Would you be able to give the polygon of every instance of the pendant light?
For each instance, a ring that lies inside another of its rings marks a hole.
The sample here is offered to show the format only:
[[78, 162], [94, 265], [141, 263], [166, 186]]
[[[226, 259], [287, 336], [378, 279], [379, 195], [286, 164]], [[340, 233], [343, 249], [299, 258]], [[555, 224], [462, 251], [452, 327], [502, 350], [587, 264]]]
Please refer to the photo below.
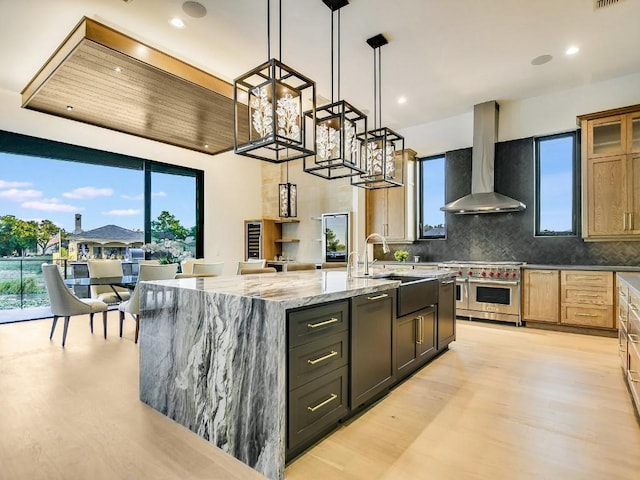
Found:
[[[340, 9], [349, 4], [349, 0], [321, 0], [331, 11], [331, 103], [316, 109], [315, 131], [316, 135], [316, 157], [304, 157], [303, 166], [304, 171], [326, 179], [335, 179], [348, 177], [365, 173], [361, 165], [362, 146], [366, 144], [367, 118], [364, 114], [344, 100], [334, 100], [340, 97]], [[334, 40], [336, 36], [334, 22], [337, 17], [337, 63], [334, 57]], [[337, 76], [333, 68], [337, 64]], [[337, 90], [337, 97], [333, 96]]]
[[381, 57], [380, 48], [389, 43], [382, 33], [368, 39], [367, 44], [374, 50], [374, 129], [369, 131], [366, 138], [362, 137], [366, 146], [363, 153], [365, 174], [355, 177], [351, 177], [351, 184], [358, 187], [369, 189], [376, 189], [403, 186], [404, 146], [404, 137], [386, 127], [382, 127], [381, 75]]
[[282, 184], [279, 184], [279, 216], [284, 218], [297, 217], [297, 185], [289, 182], [289, 177], [288, 170], [289, 164], [287, 161], [286, 166], [286, 183]]
[[[315, 133], [316, 91], [315, 82], [281, 62], [282, 52], [282, 0], [279, 0], [279, 59], [271, 58], [270, 11], [270, 0], [267, 1], [267, 61], [236, 79], [234, 83], [234, 120], [235, 124], [234, 143], [234, 153], [274, 163], [279, 163], [315, 154]], [[309, 109], [309, 114], [302, 115], [303, 108]]]

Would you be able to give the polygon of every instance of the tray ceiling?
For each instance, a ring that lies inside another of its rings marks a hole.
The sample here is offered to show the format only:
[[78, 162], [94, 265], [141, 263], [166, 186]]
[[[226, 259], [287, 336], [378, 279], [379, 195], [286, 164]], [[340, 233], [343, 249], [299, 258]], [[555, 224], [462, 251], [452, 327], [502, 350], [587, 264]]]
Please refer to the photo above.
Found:
[[[234, 141], [233, 88], [231, 84], [90, 19], [84, 18], [40, 70], [22, 92], [22, 107], [79, 121], [205, 153], [214, 154], [232, 149]], [[248, 122], [246, 117], [239, 123], [247, 128]], [[245, 140], [247, 131], [238, 133]]]

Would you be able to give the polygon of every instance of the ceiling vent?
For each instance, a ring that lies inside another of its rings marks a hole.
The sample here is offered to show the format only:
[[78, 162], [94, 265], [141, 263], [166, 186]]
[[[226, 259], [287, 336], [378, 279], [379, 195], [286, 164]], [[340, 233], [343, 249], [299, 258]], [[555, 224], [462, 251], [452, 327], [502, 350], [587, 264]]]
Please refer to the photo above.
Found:
[[594, 11], [605, 7], [612, 6], [624, 0], [593, 0], [594, 10]]

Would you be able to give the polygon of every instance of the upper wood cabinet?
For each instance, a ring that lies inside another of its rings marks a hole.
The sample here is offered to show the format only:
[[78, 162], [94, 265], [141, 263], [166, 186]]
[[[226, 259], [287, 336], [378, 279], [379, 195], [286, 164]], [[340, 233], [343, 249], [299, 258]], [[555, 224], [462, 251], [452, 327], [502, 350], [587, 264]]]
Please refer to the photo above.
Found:
[[583, 237], [588, 240], [640, 240], [640, 105], [630, 107], [586, 115], [579, 117], [583, 133], [582, 148], [582, 159]]
[[416, 207], [415, 196], [415, 160], [416, 152], [410, 149], [404, 149], [404, 186], [371, 190], [366, 190], [367, 235], [375, 232], [384, 236], [388, 242], [412, 242], [415, 238], [415, 211]]

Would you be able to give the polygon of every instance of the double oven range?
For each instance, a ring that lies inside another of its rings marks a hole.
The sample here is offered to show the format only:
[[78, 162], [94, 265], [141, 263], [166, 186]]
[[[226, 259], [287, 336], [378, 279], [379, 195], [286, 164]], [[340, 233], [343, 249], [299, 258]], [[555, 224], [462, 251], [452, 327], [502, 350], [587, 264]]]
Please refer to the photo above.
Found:
[[452, 271], [456, 276], [456, 316], [512, 322], [519, 326], [521, 325], [520, 300], [521, 296], [521, 268], [524, 262], [494, 262], [452, 261], [439, 264], [437, 268]]

